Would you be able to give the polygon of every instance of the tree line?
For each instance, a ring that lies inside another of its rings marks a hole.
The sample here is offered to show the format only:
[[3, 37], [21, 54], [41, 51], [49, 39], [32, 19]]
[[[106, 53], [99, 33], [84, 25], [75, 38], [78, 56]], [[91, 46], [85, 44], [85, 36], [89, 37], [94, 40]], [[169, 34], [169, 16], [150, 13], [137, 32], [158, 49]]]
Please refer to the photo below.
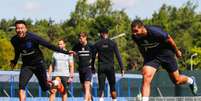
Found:
[[[75, 9], [71, 13], [70, 18], [60, 23], [56, 23], [51, 19], [43, 19], [35, 21], [34, 22], [31, 18], [27, 19], [23, 19], [27, 22], [29, 31], [33, 32], [47, 40], [51, 43], [56, 45], [57, 41], [62, 38], [66, 41], [67, 47], [70, 50], [78, 41], [78, 34], [81, 32], [88, 32], [89, 42], [95, 43], [99, 38], [98, 29], [105, 27], [109, 29], [110, 37], [118, 35], [122, 33], [126, 33], [127, 34], [123, 37], [114, 40], [117, 42], [117, 43], [123, 59], [124, 64], [128, 70], [133, 66], [135, 70], [139, 70], [142, 66], [143, 60], [135, 44], [131, 38], [131, 34], [130, 25], [133, 19], [130, 18], [124, 10], [113, 10], [111, 0], [96, 0], [96, 2], [92, 4], [88, 4], [86, 0], [78, 0]], [[177, 45], [183, 53], [183, 57], [179, 61], [180, 70], [189, 70], [192, 62], [195, 69], [201, 69], [201, 32], [201, 14], [195, 11], [199, 5], [192, 2], [188, 1], [179, 8], [169, 5], [162, 5], [158, 11], [154, 12], [151, 18], [142, 19], [136, 15], [136, 19], [140, 19], [144, 21], [145, 24], [155, 25], [163, 27], [165, 31], [166, 31], [174, 38]], [[14, 57], [13, 48], [10, 42], [11, 37], [15, 35], [15, 31], [12, 26], [17, 19], [15, 18], [7, 20], [5, 19], [0, 19], [0, 46], [1, 44], [0, 53], [0, 70], [10, 70], [9, 66], [10, 60]], [[47, 65], [51, 62], [52, 51], [45, 48], [41, 47], [44, 54]], [[191, 60], [190, 57], [195, 53], [199, 54], [198, 55]], [[17, 68], [20, 68], [21, 63], [19, 61]]]

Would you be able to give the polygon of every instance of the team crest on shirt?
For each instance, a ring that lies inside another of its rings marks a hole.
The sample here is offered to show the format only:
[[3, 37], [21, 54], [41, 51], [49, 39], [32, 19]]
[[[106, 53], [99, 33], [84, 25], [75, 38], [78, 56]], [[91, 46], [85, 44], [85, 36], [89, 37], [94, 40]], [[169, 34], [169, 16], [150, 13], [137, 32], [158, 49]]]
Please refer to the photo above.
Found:
[[82, 51], [86, 50], [84, 49], [86, 48], [82, 47]]
[[27, 53], [27, 51], [25, 50], [23, 50], [23, 53]]
[[149, 43], [148, 40], [144, 40], [144, 43], [147, 44]]

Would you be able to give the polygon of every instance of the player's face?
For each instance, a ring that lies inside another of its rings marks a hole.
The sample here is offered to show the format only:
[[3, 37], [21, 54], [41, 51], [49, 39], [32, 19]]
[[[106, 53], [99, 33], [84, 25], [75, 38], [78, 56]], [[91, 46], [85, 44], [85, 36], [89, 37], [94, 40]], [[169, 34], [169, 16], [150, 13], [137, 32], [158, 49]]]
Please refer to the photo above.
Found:
[[65, 45], [64, 40], [63, 42], [62, 40], [58, 42], [58, 44], [59, 48], [64, 49], [65, 47]]
[[79, 41], [81, 44], [85, 44], [87, 40], [87, 37], [85, 36], [80, 35], [79, 37]]
[[108, 33], [106, 32], [101, 32], [100, 35], [101, 37], [106, 39], [107, 37], [108, 39]]
[[143, 27], [137, 26], [131, 28], [133, 36], [134, 35], [139, 36], [143, 36], [144, 34]]
[[21, 38], [25, 37], [27, 30], [26, 26], [23, 24], [16, 24], [15, 28], [16, 26], [16, 32], [18, 37]]

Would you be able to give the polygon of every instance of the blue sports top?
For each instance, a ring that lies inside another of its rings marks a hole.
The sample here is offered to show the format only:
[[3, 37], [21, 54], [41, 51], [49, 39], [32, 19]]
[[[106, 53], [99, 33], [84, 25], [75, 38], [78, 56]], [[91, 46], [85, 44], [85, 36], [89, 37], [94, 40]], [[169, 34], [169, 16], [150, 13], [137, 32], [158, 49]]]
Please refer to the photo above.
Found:
[[91, 43], [87, 43], [86, 45], [83, 45], [79, 43], [77, 44], [73, 47], [73, 51], [75, 51], [77, 53], [78, 57], [78, 62], [79, 68], [78, 69], [80, 70], [88, 68], [91, 68], [92, 63], [91, 65], [92, 60], [93, 46]]
[[33, 65], [43, 62], [43, 55], [40, 49], [39, 48], [39, 44], [48, 48], [55, 51], [60, 52], [67, 54], [68, 54], [68, 52], [61, 49], [55, 46], [50, 44], [46, 41], [38, 36], [32, 33], [28, 32], [27, 31], [25, 38], [21, 39], [16, 35], [12, 37], [11, 42], [14, 48], [15, 54], [14, 60], [11, 61], [15, 64], [16, 64], [19, 57], [21, 54], [23, 65]]
[[96, 53], [98, 53], [98, 62], [99, 64], [112, 65], [113, 67], [114, 63], [114, 54], [116, 57], [118, 62], [121, 69], [125, 68], [124, 67], [123, 65], [121, 56], [117, 47], [117, 44], [113, 41], [109, 39], [102, 39], [97, 42], [96, 43], [94, 46], [94, 53], [92, 59], [93, 57], [92, 64], [93, 66], [95, 62]]
[[173, 49], [167, 42], [168, 37], [168, 33], [162, 30], [162, 28], [154, 26], [145, 26], [145, 27], [147, 31], [147, 36], [138, 36], [132, 35], [133, 40], [135, 41], [138, 46], [139, 49], [141, 53], [144, 57], [149, 56], [154, 56], [158, 54], [161, 54], [162, 50], [167, 49], [173, 50]]

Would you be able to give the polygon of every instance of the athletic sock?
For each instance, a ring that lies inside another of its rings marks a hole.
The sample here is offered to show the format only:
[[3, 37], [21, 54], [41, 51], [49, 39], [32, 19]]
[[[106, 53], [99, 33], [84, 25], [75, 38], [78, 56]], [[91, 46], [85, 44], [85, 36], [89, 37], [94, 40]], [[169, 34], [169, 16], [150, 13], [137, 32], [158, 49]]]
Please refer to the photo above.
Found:
[[117, 101], [117, 99], [112, 99], [112, 101]]
[[188, 78], [187, 81], [188, 84], [193, 84], [194, 81], [193, 80], [191, 77], [186, 77]]
[[149, 101], [149, 97], [142, 97], [142, 101]]
[[100, 96], [99, 101], [104, 101], [104, 99], [105, 98], [101, 97]]

